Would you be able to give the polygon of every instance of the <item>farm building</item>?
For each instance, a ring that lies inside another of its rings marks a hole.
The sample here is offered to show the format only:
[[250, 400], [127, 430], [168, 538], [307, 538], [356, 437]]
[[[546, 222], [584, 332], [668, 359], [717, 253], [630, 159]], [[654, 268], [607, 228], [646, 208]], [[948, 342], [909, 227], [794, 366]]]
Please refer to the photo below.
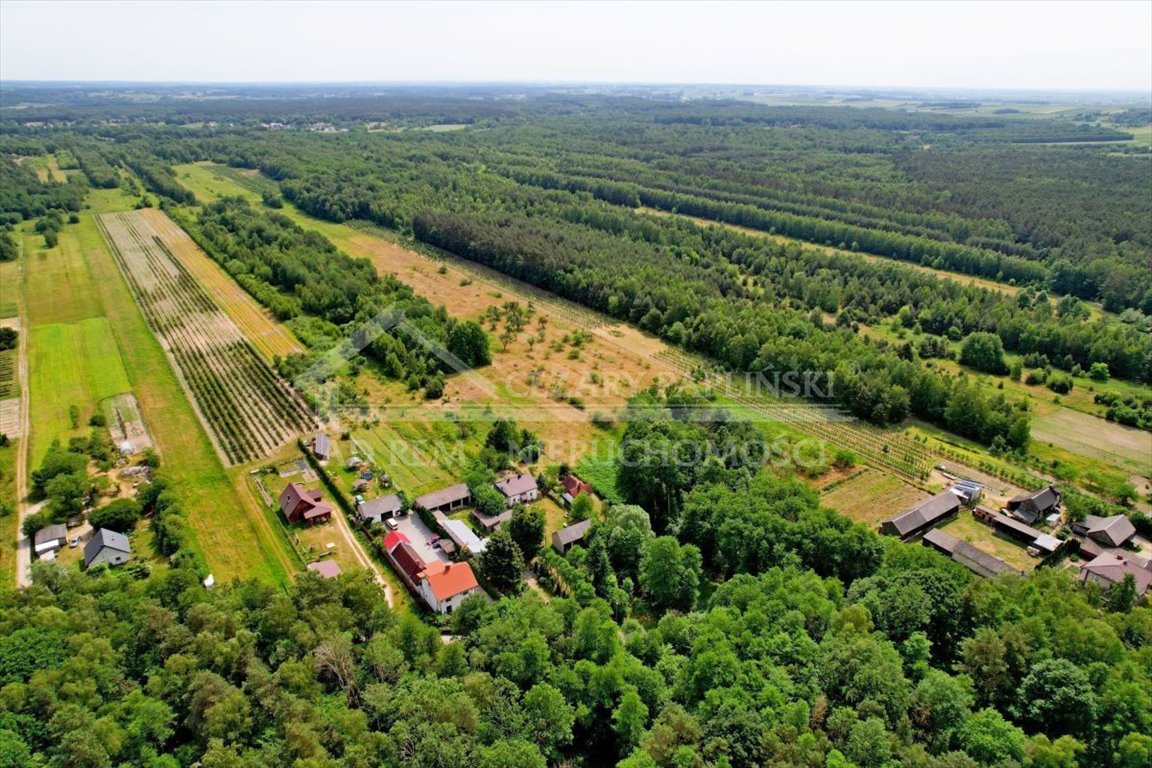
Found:
[[391, 518], [401, 514], [404, 506], [398, 494], [389, 494], [389, 495], [366, 501], [358, 504], [356, 512], [357, 516], [362, 522], [380, 524], [384, 518]]
[[907, 539], [923, 532], [957, 513], [961, 506], [960, 497], [950, 490], [946, 490], [882, 522], [880, 529], [881, 533]]
[[317, 490], [309, 490], [295, 483], [289, 483], [282, 492], [279, 499], [281, 510], [286, 520], [290, 523], [304, 522], [307, 526], [330, 520], [332, 512], [331, 505], [323, 501], [321, 492]]
[[106, 529], [98, 529], [84, 547], [84, 568], [90, 568], [100, 565], [117, 565], [128, 561], [132, 557], [130, 544], [128, 538], [124, 534]]
[[67, 539], [67, 528], [65, 524], [59, 523], [38, 530], [33, 538], [34, 551], [37, 556], [42, 556], [47, 552], [54, 552], [64, 547]]
[[973, 545], [942, 530], [936, 529], [928, 531], [924, 536], [921, 543], [947, 555], [979, 576], [991, 578], [1007, 573], [1020, 574], [1021, 572], [1012, 567], [1002, 560], [981, 550]]
[[446, 512], [463, 507], [471, 501], [471, 495], [467, 485], [460, 483], [449, 487], [420, 496], [412, 503], [416, 506], [432, 512]]
[[452, 613], [470, 595], [483, 594], [469, 563], [445, 563], [436, 561], [429, 564], [420, 583], [420, 594], [429, 607], [440, 613]]
[[590, 494], [594, 491], [591, 485], [581, 480], [576, 476], [572, 474], [567, 474], [559, 479], [564, 488], [563, 499], [567, 504], [571, 504], [575, 497], [581, 494]]
[[473, 555], [478, 555], [484, 552], [486, 545], [465, 523], [458, 520], [441, 520], [441, 525], [459, 549], [467, 548]]
[[491, 533], [510, 520], [513, 513], [509, 510], [495, 516], [487, 515], [477, 510], [473, 510], [471, 516], [482, 529], [487, 533]]
[[1041, 532], [1014, 518], [1004, 514], [1000, 514], [982, 507], [977, 507], [973, 513], [975, 518], [984, 522], [994, 528], [996, 532], [1013, 539], [1036, 550], [1033, 554], [1040, 554], [1047, 555], [1055, 552], [1062, 546], [1063, 542], [1055, 537]]
[[582, 542], [592, 524], [592, 520], [586, 520], [568, 526], [553, 534], [552, 539], [552, 546], [554, 550], [563, 555], [574, 545]]
[[493, 485], [505, 496], [506, 506], [511, 507], [517, 504], [523, 504], [537, 499], [539, 495], [538, 487], [533, 476], [528, 473], [521, 473], [503, 479]]
[[339, 565], [335, 561], [329, 560], [314, 562], [307, 565], [307, 569], [320, 575], [321, 577], [330, 579], [339, 576], [341, 572]]
[[1111, 553], [1104, 553], [1089, 562], [1081, 564], [1078, 579], [1083, 583], [1097, 583], [1107, 591], [1115, 584], [1122, 582], [1127, 575], [1131, 575], [1135, 583], [1137, 598], [1142, 598], [1152, 584], [1152, 570], [1142, 566], [1122, 555]]
[[1074, 533], [1085, 536], [1106, 547], [1123, 547], [1137, 532], [1132, 522], [1124, 514], [1118, 514], [1109, 517], [1085, 516], [1084, 520], [1079, 522], [1073, 522], [1071, 526]]
[[362, 458], [356, 455], [352, 455], [347, 461], [346, 466], [348, 470], [357, 470], [364, 462]]
[[1035, 492], [1020, 494], [1009, 499], [1006, 505], [1008, 514], [1020, 521], [1031, 525], [1046, 517], [1057, 509], [1060, 502], [1061, 496], [1055, 486], [1050, 485]]
[[312, 441], [312, 449], [313, 453], [319, 460], [324, 461], [328, 460], [331, 451], [329, 438], [327, 434], [323, 433], [318, 433]]

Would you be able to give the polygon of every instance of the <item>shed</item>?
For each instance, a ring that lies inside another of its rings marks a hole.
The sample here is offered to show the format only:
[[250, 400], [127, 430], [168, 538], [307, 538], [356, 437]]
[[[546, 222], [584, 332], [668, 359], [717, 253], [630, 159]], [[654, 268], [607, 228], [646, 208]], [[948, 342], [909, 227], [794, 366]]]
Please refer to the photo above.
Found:
[[460, 550], [466, 548], [474, 555], [479, 555], [485, 551], [486, 543], [473, 532], [463, 521], [449, 519], [441, 521], [441, 525]]
[[314, 438], [312, 446], [314, 455], [321, 460], [327, 460], [330, 455], [330, 443], [328, 435], [324, 433], [319, 433]]
[[433, 512], [440, 511], [448, 511], [460, 508], [471, 501], [471, 495], [466, 483], [460, 483], [421, 496], [414, 500], [413, 505]]
[[360, 503], [357, 508], [357, 515], [362, 522], [379, 523], [384, 519], [395, 517], [403, 511], [403, 504], [398, 494], [391, 494]]
[[67, 526], [61, 523], [48, 526], [37, 531], [33, 537], [34, 551], [36, 555], [41, 556], [45, 553], [50, 551], [54, 552], [64, 547], [67, 541]]
[[934, 526], [958, 512], [961, 506], [961, 498], [951, 490], [947, 490], [918, 503], [912, 507], [882, 522], [880, 530], [882, 534], [898, 536], [902, 539], [908, 539]]
[[592, 520], [584, 520], [568, 526], [554, 533], [552, 537], [552, 546], [554, 550], [563, 555], [574, 545], [583, 541], [592, 524]]
[[992, 578], [1007, 573], [1020, 574], [1021, 572], [1000, 559], [940, 529], [934, 529], [927, 532], [921, 542], [947, 555], [956, 562], [964, 566], [974, 573], [985, 578]]

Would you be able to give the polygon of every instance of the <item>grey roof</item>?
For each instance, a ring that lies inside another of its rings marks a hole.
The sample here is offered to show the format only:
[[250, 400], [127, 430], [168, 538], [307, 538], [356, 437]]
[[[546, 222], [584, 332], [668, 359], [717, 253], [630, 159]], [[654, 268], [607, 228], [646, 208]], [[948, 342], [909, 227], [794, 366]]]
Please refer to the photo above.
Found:
[[582, 540], [592, 524], [592, 520], [585, 520], [566, 527], [556, 532], [553, 536], [553, 544], [559, 544], [566, 546], [578, 541]]
[[34, 538], [34, 545], [38, 545], [67, 538], [67, 525], [60, 523], [43, 528], [36, 532]]
[[1040, 531], [1012, 517], [1000, 514], [992, 515], [992, 521], [995, 526], [1008, 529], [1032, 540], [1035, 540], [1043, 535]]
[[537, 489], [536, 481], [530, 473], [521, 473], [506, 478], [494, 484], [497, 490], [507, 497], [519, 496], [530, 492]]
[[469, 498], [471, 494], [466, 483], [460, 483], [420, 496], [415, 500], [414, 504], [425, 509], [433, 509]]
[[1012, 510], [1019, 510], [1031, 516], [1035, 519], [1045, 514], [1051, 509], [1058, 505], [1060, 498], [1060, 493], [1050, 485], [1042, 489], [1032, 492], [1019, 494], [1008, 500], [1008, 507]]
[[939, 529], [934, 529], [925, 534], [923, 542], [934, 546], [950, 555], [954, 561], [966, 567], [971, 571], [986, 578], [991, 578], [1004, 573], [1021, 573], [1000, 559], [981, 550], [973, 545]]
[[328, 434], [320, 433], [316, 435], [314, 442], [314, 452], [319, 456], [328, 456], [330, 453], [330, 447]]
[[1103, 543], [1118, 547], [1136, 534], [1136, 529], [1132, 522], [1123, 513], [1103, 518], [1092, 516], [1085, 516], [1084, 525], [1087, 530], [1087, 535]]
[[899, 514], [887, 519], [884, 523], [892, 526], [902, 537], [907, 536], [922, 528], [933, 524], [944, 517], [957, 511], [961, 505], [959, 497], [949, 489], [921, 502]]
[[131, 552], [129, 540], [124, 534], [107, 529], [100, 528], [96, 531], [84, 547], [84, 559], [86, 567], [104, 548], [109, 548], [127, 553]]
[[397, 494], [390, 494], [385, 496], [370, 500], [358, 506], [357, 513], [359, 517], [376, 519], [381, 517], [394, 515], [401, 511], [403, 505]]

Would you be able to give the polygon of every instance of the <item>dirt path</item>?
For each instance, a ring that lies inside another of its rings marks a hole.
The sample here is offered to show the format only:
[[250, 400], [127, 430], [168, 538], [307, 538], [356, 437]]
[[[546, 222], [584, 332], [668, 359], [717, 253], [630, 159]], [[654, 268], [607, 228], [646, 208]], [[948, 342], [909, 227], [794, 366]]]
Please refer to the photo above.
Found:
[[384, 591], [386, 601], [390, 609], [395, 607], [392, 589], [387, 580], [379, 568], [363, 547], [360, 541], [356, 538], [342, 512], [335, 509], [332, 518], [341, 535], [359, 564], [373, 573], [376, 581]]

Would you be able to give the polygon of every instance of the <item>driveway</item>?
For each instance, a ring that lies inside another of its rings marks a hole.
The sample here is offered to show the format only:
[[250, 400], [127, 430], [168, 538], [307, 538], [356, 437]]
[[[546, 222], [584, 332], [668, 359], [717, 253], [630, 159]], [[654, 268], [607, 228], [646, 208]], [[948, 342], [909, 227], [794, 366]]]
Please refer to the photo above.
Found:
[[449, 563], [450, 558], [437, 548], [434, 548], [427, 543], [428, 539], [436, 534], [429, 528], [417, 514], [412, 513], [395, 518], [398, 525], [397, 530], [404, 533], [425, 563], [429, 563], [438, 560]]

